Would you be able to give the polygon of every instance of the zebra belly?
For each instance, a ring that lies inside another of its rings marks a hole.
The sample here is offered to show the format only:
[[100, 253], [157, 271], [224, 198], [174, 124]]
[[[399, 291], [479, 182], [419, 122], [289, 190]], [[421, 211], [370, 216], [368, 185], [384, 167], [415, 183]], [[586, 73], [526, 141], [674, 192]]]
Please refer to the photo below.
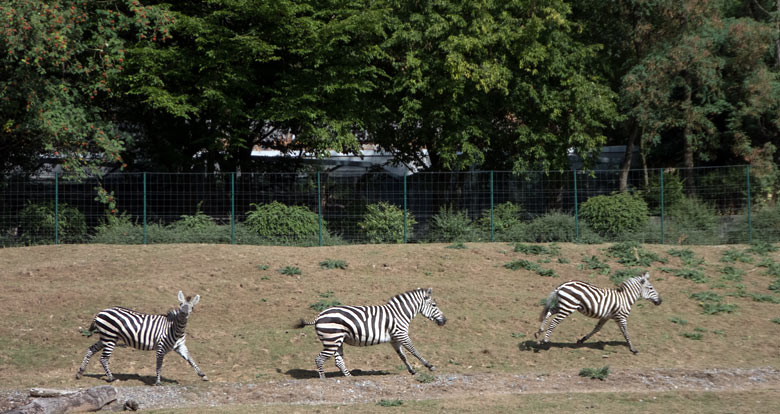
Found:
[[389, 342], [391, 339], [387, 332], [379, 332], [374, 335], [370, 335], [368, 332], [356, 338], [351, 335], [347, 335], [344, 340], [344, 342], [350, 345], [355, 346], [367, 346], [374, 345], [382, 343]]

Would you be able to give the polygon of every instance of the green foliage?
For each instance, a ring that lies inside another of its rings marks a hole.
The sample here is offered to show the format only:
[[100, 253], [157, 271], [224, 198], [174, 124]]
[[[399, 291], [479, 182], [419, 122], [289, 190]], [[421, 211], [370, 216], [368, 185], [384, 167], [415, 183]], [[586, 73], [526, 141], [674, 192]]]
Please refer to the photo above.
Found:
[[392, 407], [401, 406], [403, 403], [403, 401], [398, 399], [386, 400], [388, 399], [382, 399], [376, 404], [383, 407]]
[[687, 325], [688, 322], [685, 320], [679, 317], [673, 317], [669, 319], [671, 322], [682, 326]]
[[780, 318], [775, 318], [771, 319], [771, 322], [778, 324], [780, 324]]
[[[362, 219], [358, 224], [359, 228], [363, 230], [365, 236], [369, 243], [402, 243], [404, 240], [404, 211], [392, 204], [385, 202], [381, 202], [368, 205]], [[407, 213], [406, 218], [406, 235], [407, 239], [411, 238], [413, 234], [413, 226], [417, 223], [414, 217], [411, 213]]]
[[737, 310], [737, 305], [733, 304], [716, 303], [708, 302], [699, 303], [702, 309], [702, 313], [708, 315], [712, 315], [722, 313], [732, 313]]
[[125, 134], [119, 129], [111, 110], [122, 101], [110, 101], [117, 96], [111, 85], [123, 70], [128, 45], [142, 39], [160, 41], [169, 38], [167, 27], [172, 22], [161, 6], [140, 7], [128, 1], [115, 3], [63, 0], [55, 3], [23, 0], [4, 0], [0, 8], [3, 18], [0, 22], [0, 92], [0, 133], [4, 142], [13, 143], [14, 151], [4, 150], [0, 156], [0, 174], [20, 165], [33, 171], [42, 155], [60, 159], [64, 170], [80, 177], [88, 173], [101, 175], [101, 166], [122, 164], [120, 154], [124, 146]]
[[326, 269], [345, 269], [347, 268], [347, 264], [345, 261], [341, 260], [330, 259], [326, 259], [326, 260], [320, 262], [319, 264], [321, 268]]
[[599, 368], [584, 368], [579, 371], [579, 376], [586, 377], [592, 379], [604, 380], [608, 377], [609, 373], [609, 365]]
[[671, 270], [671, 273], [678, 277], [685, 279], [690, 280], [696, 283], [705, 283], [709, 280], [701, 270], [693, 268], [684, 268], [682, 269]]
[[512, 240], [541, 243], [548, 242], [569, 242], [592, 243], [599, 243], [603, 241], [601, 237], [594, 233], [592, 229], [583, 223], [580, 223], [580, 238], [577, 239], [575, 218], [571, 215], [559, 212], [552, 212], [536, 218], [525, 225], [522, 229], [516, 228], [516, 230], [522, 231], [522, 234], [511, 236]]
[[433, 242], [453, 242], [476, 241], [480, 238], [477, 234], [471, 220], [468, 215], [468, 211], [464, 210], [455, 211], [451, 206], [442, 206], [437, 214], [433, 216], [428, 230], [427, 239]]
[[753, 299], [753, 301], [767, 303], [771, 303], [776, 304], [780, 303], [780, 298], [776, 296], [768, 294], [751, 293], [747, 295]]
[[597, 270], [602, 274], [606, 274], [610, 272], [610, 267], [607, 263], [603, 262], [596, 256], [592, 256], [589, 258], [583, 258], [582, 261], [586, 269]]
[[667, 208], [666, 238], [680, 244], [716, 244], [721, 241], [718, 230], [719, 220], [714, 208], [711, 204], [696, 198], [691, 198], [685, 197]]
[[421, 383], [430, 383], [436, 380], [436, 376], [426, 372], [419, 372], [415, 377], [416, 380]]
[[263, 271], [269, 269], [270, 266], [265, 264], [261, 264], [256, 266], [258, 270]]
[[290, 275], [292, 276], [297, 275], [301, 275], [302, 274], [301, 269], [295, 266], [286, 266], [283, 268], [279, 269], [279, 273], [283, 274], [284, 275]]
[[343, 305], [340, 301], [336, 300], [327, 300], [323, 299], [309, 305], [309, 308], [317, 311], [321, 312], [331, 307]]
[[447, 248], [456, 249], [465, 249], [467, 248], [465, 244], [462, 242], [458, 242], [451, 245], [445, 247]]
[[665, 263], [665, 259], [658, 256], [658, 255], [643, 248], [639, 242], [631, 241], [627, 241], [625, 242], [616, 243], [607, 248], [607, 255], [616, 258], [618, 262], [627, 266], [642, 266], [647, 267], [651, 266], [653, 262], [658, 262]]
[[695, 256], [694, 252], [689, 249], [671, 249], [666, 252], [672, 256], [679, 257], [685, 267], [697, 267], [704, 263], [704, 258]]
[[705, 291], [701, 292], [694, 293], [690, 295], [691, 298], [699, 301], [720, 302], [722, 301], [723, 297], [714, 292], [710, 291]]
[[776, 278], [768, 287], [768, 289], [774, 291], [780, 291], [780, 278]]
[[514, 251], [526, 254], [533, 255], [539, 255], [543, 254], [548, 255], [555, 255], [559, 254], [560, 247], [552, 243], [549, 247], [542, 245], [530, 245], [518, 243], [519, 244], [515, 244]]
[[[775, 243], [780, 242], [780, 204], [769, 207], [764, 207], [755, 212], [751, 215], [752, 235], [753, 240], [768, 243]], [[743, 219], [735, 224], [735, 236], [731, 238], [735, 241], [740, 241], [745, 240], [744, 234], [746, 233], [747, 225], [747, 219], [743, 214]], [[775, 250], [778, 247], [774, 246]]]
[[[678, 173], [664, 173], [663, 180], [663, 200], [665, 210], [681, 201], [684, 197], [682, 180], [680, 178]], [[660, 174], [651, 174], [649, 178], [648, 186], [647, 190], [643, 192], [644, 198], [650, 208], [649, 213], [653, 215], [660, 215], [661, 205]]]
[[739, 269], [732, 266], [726, 266], [720, 269], [721, 279], [728, 281], [735, 281], [737, 282], [742, 281], [742, 277], [746, 271]]
[[91, 243], [114, 244], [139, 244], [143, 243], [143, 226], [136, 226], [129, 215], [123, 213], [119, 215], [106, 215], [100, 223], [95, 229], [95, 233], [91, 238]]
[[737, 263], [735, 262], [752, 263], [754, 259], [748, 254], [744, 251], [741, 251], [734, 248], [729, 248], [723, 252], [722, 256], [720, 261], [726, 263]]
[[26, 244], [53, 244], [55, 240], [55, 227], [57, 230], [57, 237], [61, 243], [82, 242], [87, 232], [85, 216], [76, 208], [60, 202], [58, 206], [52, 201], [40, 203], [27, 202], [24, 207], [18, 214], [18, 228], [20, 239]]
[[542, 276], [551, 277], [557, 277], [557, 275], [553, 269], [547, 269], [543, 268], [536, 263], [531, 262], [527, 260], [517, 260], [505, 264], [504, 267], [511, 270], [518, 270], [523, 269], [533, 271]]
[[778, 246], [764, 241], [757, 241], [752, 243], [748, 249], [745, 249], [747, 253], [757, 254], [763, 256], [768, 255], [769, 253], [778, 251]]
[[[244, 224], [248, 229], [262, 239], [272, 243], [286, 245], [303, 243], [317, 240], [319, 233], [319, 218], [317, 214], [302, 206], [289, 206], [276, 201], [266, 204], [250, 204], [255, 208], [247, 212]], [[322, 226], [323, 238], [327, 233], [326, 224], [323, 219]]]
[[[517, 236], [523, 234], [523, 229], [524, 225], [523, 220], [526, 214], [522, 206], [511, 202], [504, 202], [494, 206], [493, 213], [493, 224], [494, 240], [499, 241], [513, 241], [513, 236]], [[485, 209], [477, 222], [484, 233], [490, 234], [491, 228], [491, 213], [490, 209]]]
[[626, 233], [637, 232], [644, 229], [647, 220], [648, 210], [646, 202], [636, 195], [625, 192], [609, 195], [602, 195], [589, 198], [580, 208], [580, 217], [594, 229], [599, 235], [609, 238], [615, 238]]
[[682, 332], [680, 335], [686, 338], [693, 340], [700, 340], [703, 338], [703, 334], [699, 332]]

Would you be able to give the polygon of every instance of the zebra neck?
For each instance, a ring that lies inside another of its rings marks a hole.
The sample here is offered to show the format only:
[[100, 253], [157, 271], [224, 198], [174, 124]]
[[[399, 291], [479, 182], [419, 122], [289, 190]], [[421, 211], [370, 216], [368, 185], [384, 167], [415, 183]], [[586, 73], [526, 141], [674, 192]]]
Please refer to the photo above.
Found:
[[408, 324], [419, 312], [419, 306], [415, 306], [411, 309], [399, 303], [394, 304], [393, 303], [385, 305], [388, 309], [395, 317], [398, 321], [402, 321]]
[[186, 325], [187, 325], [188, 315], [178, 310], [169, 313], [169, 317], [171, 320], [170, 333], [172, 337], [178, 339], [184, 336]]
[[641, 288], [638, 284], [634, 283], [628, 283], [632, 281], [627, 281], [622, 287], [622, 292], [628, 302], [629, 306], [633, 305], [639, 298], [641, 293]]

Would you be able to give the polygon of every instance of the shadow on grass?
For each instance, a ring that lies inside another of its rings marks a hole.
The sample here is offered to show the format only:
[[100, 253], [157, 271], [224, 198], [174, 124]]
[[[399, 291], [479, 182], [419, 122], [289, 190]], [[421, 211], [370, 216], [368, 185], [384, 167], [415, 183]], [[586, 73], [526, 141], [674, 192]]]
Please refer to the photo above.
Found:
[[[319, 378], [319, 373], [315, 370], [292, 369], [285, 372], [285, 374], [290, 376], [295, 379]], [[363, 376], [392, 375], [393, 373], [386, 371], [378, 371], [376, 370], [364, 371], [357, 369], [349, 372], [356, 377]], [[326, 378], [330, 378], [345, 377], [339, 370], [334, 372], [326, 372], [325, 374]]]
[[[136, 374], [120, 374], [112, 373], [115, 379], [116, 380], [112, 382], [107, 384], [117, 385], [117, 382], [122, 382], [132, 380], [136, 380], [141, 382], [147, 385], [154, 385], [156, 381], [156, 376], [143, 376]], [[83, 374], [83, 377], [87, 377], [105, 380], [105, 374]], [[161, 376], [160, 382], [163, 384], [167, 383], [172, 384], [178, 384], [178, 382]]]
[[545, 344], [541, 344], [537, 341], [533, 340], [528, 340], [518, 344], [519, 351], [529, 351], [538, 352], [542, 350], [548, 350], [551, 348], [564, 348], [575, 349], [586, 348], [598, 350], [604, 350], [605, 346], [622, 346], [628, 348], [627, 342], [623, 341], [611, 341], [603, 342], [605, 341], [586, 342], [581, 344], [573, 343], [563, 343], [549, 342]]

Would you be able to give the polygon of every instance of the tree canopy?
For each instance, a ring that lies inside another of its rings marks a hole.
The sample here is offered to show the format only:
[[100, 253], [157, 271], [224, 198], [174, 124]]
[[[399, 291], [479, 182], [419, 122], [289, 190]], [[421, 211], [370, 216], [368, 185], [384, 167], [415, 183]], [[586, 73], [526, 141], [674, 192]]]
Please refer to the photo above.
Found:
[[659, 166], [771, 161], [780, 139], [780, 0], [540, 0], [420, 1], [396, 0], [306, 0], [114, 1], [108, 2], [7, 0], [0, 7], [0, 162], [1, 172], [33, 170], [43, 162], [61, 162], [68, 170], [90, 174], [106, 167], [156, 171], [211, 169], [252, 171], [279, 167], [254, 162], [249, 154], [256, 145], [323, 156], [330, 150], [359, 154], [363, 143], [377, 144], [401, 161], [413, 161], [426, 149], [435, 170], [484, 169], [542, 170], [569, 169], [567, 154], [572, 150], [590, 160], [605, 143], [639, 145], [646, 160]]

